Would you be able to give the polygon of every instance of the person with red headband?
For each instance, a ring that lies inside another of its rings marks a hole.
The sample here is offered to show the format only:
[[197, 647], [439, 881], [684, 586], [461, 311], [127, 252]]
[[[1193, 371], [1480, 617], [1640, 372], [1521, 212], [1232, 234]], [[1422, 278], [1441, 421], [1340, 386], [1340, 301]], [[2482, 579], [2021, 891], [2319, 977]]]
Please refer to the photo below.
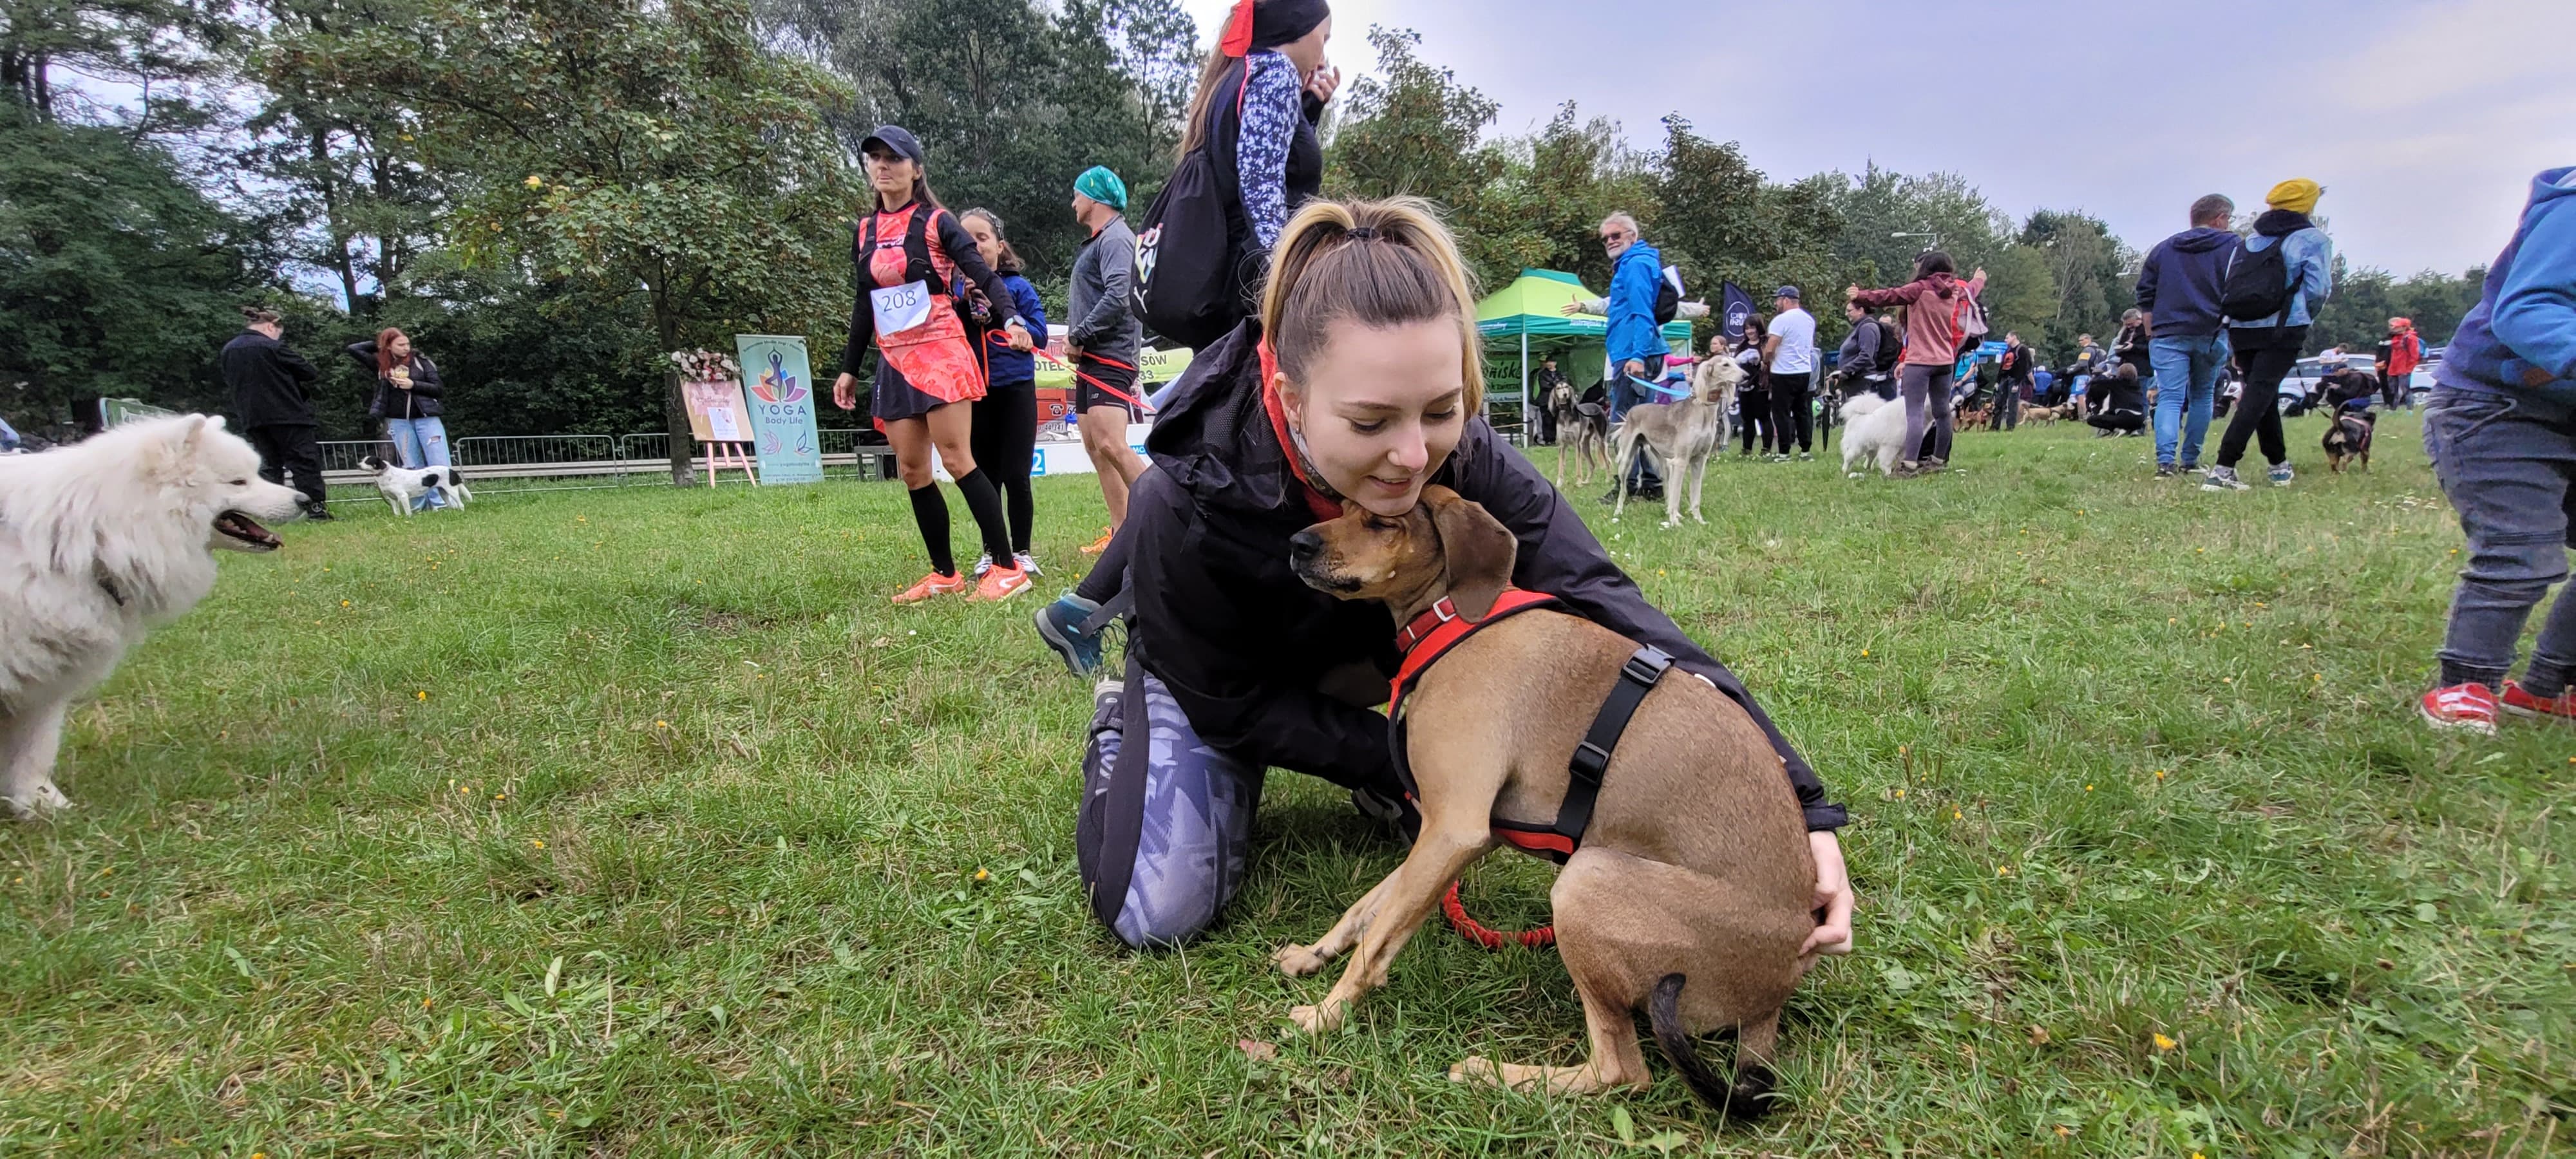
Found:
[[[931, 572], [892, 599], [903, 605], [954, 593], [982, 600], [1002, 600], [1027, 589], [1031, 582], [1015, 561], [999, 491], [970, 455], [972, 415], [970, 404], [987, 393], [985, 370], [950, 288], [959, 273], [984, 296], [995, 322], [1015, 346], [1032, 342], [1007, 289], [984, 261], [973, 238], [936, 199], [927, 182], [923, 148], [910, 131], [891, 125], [878, 127], [861, 145], [874, 205], [854, 231], [853, 254], [859, 290], [833, 399], [842, 410], [855, 410], [857, 380], [871, 346], [880, 355], [871, 394], [871, 421], [889, 438], [930, 558]], [[994, 565], [970, 590], [953, 557], [948, 510], [932, 475], [934, 450], [967, 501]]]
[[2412, 409], [2411, 377], [2422, 361], [2423, 344], [2409, 317], [2390, 317], [2387, 322], [2387, 335], [2377, 345], [2375, 362], [2384, 404], [2391, 409]]
[[1382, 605], [1342, 601], [1303, 584], [1291, 569], [1291, 536], [1353, 504], [1386, 518], [1410, 514], [1429, 484], [1450, 487], [1510, 527], [1519, 544], [1512, 582], [1675, 658], [1676, 665], [1736, 699], [1770, 737], [1811, 828], [1820, 920], [1808, 950], [1837, 954], [1850, 949], [1852, 896], [1835, 833], [1846, 814], [1732, 674], [1645, 599], [1549, 481], [1481, 418], [1481, 352], [1468, 276], [1453, 239], [1426, 202], [1401, 199], [1371, 202], [1311, 201], [1283, 230], [1260, 313], [1198, 357], [1168, 395], [1147, 444], [1156, 466], [1138, 479], [1123, 540], [1134, 544], [1132, 628], [1124, 676], [1096, 689], [1076, 836], [1081, 879], [1094, 915], [1130, 947], [1177, 945], [1212, 925], [1245, 878], [1253, 814], [1269, 767], [1315, 776], [1351, 790], [1362, 809], [1400, 823], [1407, 819], [1382, 704], [1397, 664], [1396, 631]]

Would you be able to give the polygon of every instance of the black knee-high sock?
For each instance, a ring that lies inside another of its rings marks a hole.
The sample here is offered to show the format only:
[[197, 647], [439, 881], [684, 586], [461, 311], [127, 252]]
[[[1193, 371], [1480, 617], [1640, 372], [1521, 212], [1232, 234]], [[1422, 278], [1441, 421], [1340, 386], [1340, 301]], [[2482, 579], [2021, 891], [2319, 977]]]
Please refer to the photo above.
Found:
[[998, 492], [989, 476], [980, 467], [957, 480], [957, 484], [980, 530], [985, 549], [1000, 566], [1012, 566], [1013, 559], [1008, 526]]
[[1006, 481], [1004, 487], [1011, 545], [1015, 553], [1029, 551], [1033, 527], [1033, 497], [1028, 475], [1024, 472]]
[[921, 531], [934, 571], [943, 576], [954, 576], [957, 572], [950, 541], [950, 518], [944, 498], [935, 483], [908, 490], [917, 524]]

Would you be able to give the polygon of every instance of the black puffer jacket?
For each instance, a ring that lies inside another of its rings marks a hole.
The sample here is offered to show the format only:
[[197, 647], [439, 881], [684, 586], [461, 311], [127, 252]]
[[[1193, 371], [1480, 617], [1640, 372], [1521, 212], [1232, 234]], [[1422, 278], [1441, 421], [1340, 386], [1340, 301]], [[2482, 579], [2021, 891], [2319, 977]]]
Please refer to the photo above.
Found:
[[405, 420], [443, 416], [443, 381], [436, 366], [427, 356], [414, 351], [408, 361], [412, 386], [408, 391], [396, 387], [378, 368], [378, 345], [373, 339], [348, 345], [345, 350], [369, 375], [375, 386], [368, 413], [372, 418]]
[[219, 353], [220, 375], [233, 394], [235, 408], [245, 429], [266, 426], [310, 426], [318, 424], [311, 406], [309, 385], [318, 378], [318, 372], [305, 358], [278, 340], [259, 332], [246, 330], [233, 338]]
[[[1247, 321], [1196, 358], [1164, 406], [1147, 444], [1156, 468], [1138, 479], [1130, 510], [1135, 611], [1132, 645], [1138, 662], [1166, 684], [1204, 740], [1247, 759], [1393, 795], [1398, 789], [1384, 717], [1316, 691], [1326, 671], [1365, 661], [1391, 676], [1397, 661], [1389, 612], [1378, 604], [1341, 601], [1304, 585], [1290, 570], [1287, 540], [1314, 520], [1260, 401], [1256, 321]], [[1471, 418], [1458, 448], [1432, 479], [1483, 505], [1520, 540], [1514, 583], [1559, 597], [1572, 610], [1641, 643], [1662, 649], [1745, 706], [1777, 748], [1813, 830], [1843, 825], [1844, 808], [1827, 802], [1821, 783], [1731, 673], [1650, 605], [1547, 480], [1478, 418]]]

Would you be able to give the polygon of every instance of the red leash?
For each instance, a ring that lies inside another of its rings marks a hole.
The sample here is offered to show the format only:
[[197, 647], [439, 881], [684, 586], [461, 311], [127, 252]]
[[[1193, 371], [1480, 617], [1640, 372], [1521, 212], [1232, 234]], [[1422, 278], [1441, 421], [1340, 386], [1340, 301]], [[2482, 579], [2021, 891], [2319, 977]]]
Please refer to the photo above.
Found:
[[[1029, 352], [1055, 365], [1066, 367], [1080, 380], [1137, 408], [1144, 414], [1156, 414], [1156, 409], [1137, 396], [1112, 386], [1041, 349], [1036, 349]], [[1115, 369], [1138, 372], [1137, 367], [1096, 355], [1088, 355], [1090, 360]]]
[[1555, 946], [1556, 936], [1552, 924], [1521, 931], [1499, 931], [1481, 925], [1465, 912], [1460, 900], [1460, 884], [1453, 880], [1442, 901], [1442, 908], [1453, 928], [1466, 939], [1490, 950], [1500, 950], [1505, 944], [1514, 942], [1528, 948], [1543, 948]]

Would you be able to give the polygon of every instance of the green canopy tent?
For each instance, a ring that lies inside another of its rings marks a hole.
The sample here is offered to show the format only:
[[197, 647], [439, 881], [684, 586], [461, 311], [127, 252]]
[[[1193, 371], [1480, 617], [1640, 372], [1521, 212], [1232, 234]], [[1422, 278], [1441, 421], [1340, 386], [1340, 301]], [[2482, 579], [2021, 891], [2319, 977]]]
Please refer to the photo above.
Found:
[[[1559, 271], [1527, 268], [1508, 285], [1484, 298], [1477, 306], [1478, 329], [1486, 347], [1486, 394], [1489, 412], [1495, 404], [1517, 402], [1524, 443], [1537, 406], [1528, 389], [1531, 357], [1555, 355], [1570, 382], [1585, 383], [1604, 378], [1606, 319], [1596, 315], [1564, 315], [1565, 305], [1600, 297], [1571, 274]], [[1662, 327], [1662, 337], [1687, 349], [1691, 334], [1690, 323], [1678, 319]]]

